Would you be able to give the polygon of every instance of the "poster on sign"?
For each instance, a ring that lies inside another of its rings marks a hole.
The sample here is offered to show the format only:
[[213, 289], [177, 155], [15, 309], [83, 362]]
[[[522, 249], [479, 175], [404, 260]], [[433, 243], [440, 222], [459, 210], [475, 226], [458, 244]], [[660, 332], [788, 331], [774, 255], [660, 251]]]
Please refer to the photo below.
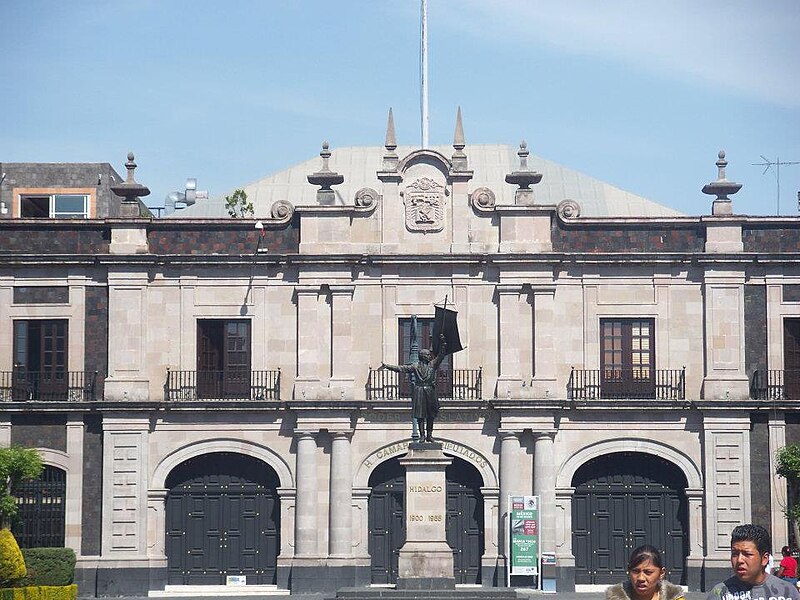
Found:
[[510, 575], [538, 576], [540, 559], [539, 548], [539, 496], [509, 496], [509, 535], [511, 556], [510, 561]]

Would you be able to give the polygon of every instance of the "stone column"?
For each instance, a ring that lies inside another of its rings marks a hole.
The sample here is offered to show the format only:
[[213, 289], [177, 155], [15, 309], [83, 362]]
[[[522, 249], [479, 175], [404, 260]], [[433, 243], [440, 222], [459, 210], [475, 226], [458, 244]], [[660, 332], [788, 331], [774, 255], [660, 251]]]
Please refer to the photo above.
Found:
[[499, 434], [501, 439], [500, 452], [500, 482], [499, 513], [499, 524], [498, 538], [503, 541], [499, 544], [500, 554], [508, 558], [506, 532], [506, 525], [509, 513], [508, 495], [522, 492], [518, 488], [518, 467], [517, 463], [520, 452], [520, 444], [516, 432], [501, 430]]
[[710, 270], [704, 274], [704, 286], [705, 362], [705, 375], [702, 394], [704, 399], [728, 400], [733, 401], [749, 399], [749, 383], [745, 368], [744, 335], [744, 273], [740, 271], [721, 271], [715, 272]]
[[534, 456], [533, 493], [540, 497], [539, 515], [540, 523], [540, 551], [554, 553], [555, 548], [555, 474], [553, 461], [554, 441], [555, 431], [545, 431], [543, 432], [534, 432]]
[[168, 490], [164, 489], [150, 489], [147, 496], [148, 506], [148, 557], [152, 559], [161, 559], [166, 560], [165, 549], [165, 533], [166, 529], [165, 520], [165, 506]]
[[79, 556], [81, 552], [82, 504], [83, 480], [83, 451], [84, 423], [82, 415], [68, 417], [66, 428], [66, 445], [69, 464], [69, 475], [67, 479], [67, 485], [65, 513], [65, 546], [74, 549]]
[[779, 547], [785, 544], [779, 540], [788, 540], [789, 533], [786, 516], [781, 509], [787, 505], [787, 484], [785, 479], [779, 478], [776, 471], [777, 467], [775, 457], [778, 450], [786, 445], [786, 434], [785, 415], [781, 413], [771, 415], [769, 422], [769, 449], [771, 516], [771, 533], [774, 547]]
[[333, 557], [348, 557], [352, 555], [352, 517], [353, 513], [352, 502], [352, 462], [350, 440], [351, 430], [332, 432], [330, 488], [329, 527], [329, 554]]
[[295, 399], [313, 399], [317, 393], [320, 383], [321, 362], [320, 349], [320, 332], [318, 320], [318, 304], [320, 287], [313, 286], [295, 286], [295, 293], [297, 308], [297, 376], [295, 380]]
[[522, 377], [519, 353], [520, 340], [519, 323], [520, 319], [519, 308], [519, 297], [522, 290], [521, 285], [497, 285], [499, 320], [499, 370], [497, 386], [497, 396], [502, 399], [509, 398], [518, 393], [521, 388]]
[[555, 302], [555, 287], [533, 287], [534, 301], [534, 350], [534, 362], [532, 388], [533, 396], [537, 398], [548, 398], [557, 396], [555, 368], [555, 362], [552, 358], [554, 354], [556, 345]]
[[317, 450], [314, 434], [309, 431], [297, 431], [296, 462], [296, 489], [297, 487], [295, 526], [295, 557], [310, 557], [317, 555], [318, 528], [317, 513], [319, 508], [317, 494], [316, 450]]
[[703, 515], [703, 496], [704, 490], [700, 488], [687, 488], [685, 491], [688, 503], [688, 521], [689, 553], [687, 557], [687, 582], [689, 589], [701, 589], [701, 577], [704, 560]]
[[341, 394], [352, 394], [354, 382], [354, 378], [351, 367], [352, 363], [352, 302], [355, 289], [353, 285], [330, 285], [332, 319], [331, 346], [331, 388], [339, 388]]

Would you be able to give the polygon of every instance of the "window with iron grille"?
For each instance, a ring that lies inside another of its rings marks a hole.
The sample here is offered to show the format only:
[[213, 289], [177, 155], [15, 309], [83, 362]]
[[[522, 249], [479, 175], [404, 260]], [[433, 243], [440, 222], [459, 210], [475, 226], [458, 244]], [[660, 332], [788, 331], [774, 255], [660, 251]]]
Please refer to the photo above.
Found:
[[45, 465], [42, 475], [35, 480], [18, 483], [12, 491], [19, 509], [18, 517], [12, 526], [12, 531], [20, 547], [25, 548], [52, 547], [63, 547], [65, 542], [65, 522], [66, 472], [54, 466]]

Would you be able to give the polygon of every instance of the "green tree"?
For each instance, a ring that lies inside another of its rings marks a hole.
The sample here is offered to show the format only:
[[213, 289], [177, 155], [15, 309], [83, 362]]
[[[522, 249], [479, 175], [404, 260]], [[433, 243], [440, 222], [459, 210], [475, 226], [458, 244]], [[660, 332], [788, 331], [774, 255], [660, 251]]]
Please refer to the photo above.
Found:
[[18, 482], [34, 479], [40, 475], [44, 468], [41, 457], [36, 449], [12, 446], [0, 449], [0, 527], [9, 529], [12, 518], [17, 514], [18, 510], [12, 490]]
[[225, 197], [225, 202], [227, 211], [230, 217], [235, 218], [242, 218], [254, 215], [254, 208], [252, 202], [248, 201], [247, 193], [242, 189], [236, 189], [231, 195]]
[[783, 510], [789, 519], [794, 532], [795, 540], [800, 539], [800, 448], [800, 444], [792, 444], [779, 449], [776, 454], [776, 471], [779, 476], [786, 479], [788, 492], [786, 505]]

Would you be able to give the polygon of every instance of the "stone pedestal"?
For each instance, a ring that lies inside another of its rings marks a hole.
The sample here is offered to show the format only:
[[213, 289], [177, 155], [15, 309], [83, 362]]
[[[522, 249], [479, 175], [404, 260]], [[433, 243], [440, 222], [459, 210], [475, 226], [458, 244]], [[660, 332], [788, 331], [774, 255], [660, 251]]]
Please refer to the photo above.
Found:
[[398, 461], [406, 470], [406, 541], [399, 551], [397, 589], [433, 590], [454, 589], [454, 564], [452, 550], [446, 542], [446, 486], [445, 469], [453, 461], [442, 453], [442, 444], [434, 442], [410, 443], [408, 454]]

